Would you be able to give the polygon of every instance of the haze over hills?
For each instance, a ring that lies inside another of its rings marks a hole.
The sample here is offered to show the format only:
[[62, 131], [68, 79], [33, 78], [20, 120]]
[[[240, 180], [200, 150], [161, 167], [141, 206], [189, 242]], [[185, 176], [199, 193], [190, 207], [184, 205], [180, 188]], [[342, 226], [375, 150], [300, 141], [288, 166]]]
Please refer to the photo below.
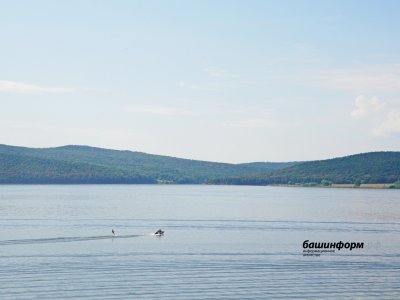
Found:
[[353, 183], [358, 180], [367, 183], [392, 183], [400, 180], [400, 152], [376, 152], [359, 154], [333, 159], [304, 162], [259, 162], [239, 164], [220, 163], [185, 159], [128, 151], [113, 150], [86, 146], [66, 146], [51, 148], [32, 148], [0, 145], [0, 183], [138, 183], [183, 183], [202, 184], [206, 183], [217, 184], [241, 184], [258, 185], [319, 182], [340, 183]]

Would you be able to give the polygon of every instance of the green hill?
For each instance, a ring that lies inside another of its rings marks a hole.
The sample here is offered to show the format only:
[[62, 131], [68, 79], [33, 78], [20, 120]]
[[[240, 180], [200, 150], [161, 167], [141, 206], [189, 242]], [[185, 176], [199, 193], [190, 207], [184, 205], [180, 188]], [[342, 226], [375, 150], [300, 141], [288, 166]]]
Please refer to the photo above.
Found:
[[31, 148], [0, 145], [0, 183], [155, 183], [159, 182], [170, 183], [208, 183], [219, 178], [231, 176], [240, 176], [272, 172], [275, 169], [285, 167], [286, 163], [236, 164], [218, 163], [185, 159], [127, 151], [122, 151], [83, 146], [67, 146], [52, 148]]
[[80, 183], [142, 183], [157, 183], [154, 179], [148, 177], [133, 173], [126, 172], [122, 170], [114, 169], [90, 164], [46, 159], [21, 155], [6, 154], [0, 153], [0, 183]]
[[253, 162], [249, 163], [243, 163], [239, 165], [243, 166], [247, 166], [259, 168], [261, 169], [264, 168], [271, 170], [277, 170], [289, 167], [301, 163], [301, 162], [257, 162]]
[[400, 152], [372, 152], [331, 159], [306, 162], [300, 163], [290, 167], [280, 169], [268, 174], [226, 178], [216, 180], [215, 183], [224, 184], [244, 184], [255, 185], [308, 183], [327, 184], [333, 183], [342, 184], [352, 184], [356, 182], [367, 183], [392, 183], [400, 180]]
[[113, 150], [86, 146], [66, 146], [51, 148], [31, 148], [0, 145], [0, 183], [194, 183], [266, 185], [271, 184], [306, 184], [355, 183], [356, 181], [364, 183], [392, 183], [400, 180], [400, 152], [376, 152], [359, 154], [338, 158], [317, 161], [280, 163], [260, 162], [237, 164], [219, 163], [185, 159], [128, 151]]

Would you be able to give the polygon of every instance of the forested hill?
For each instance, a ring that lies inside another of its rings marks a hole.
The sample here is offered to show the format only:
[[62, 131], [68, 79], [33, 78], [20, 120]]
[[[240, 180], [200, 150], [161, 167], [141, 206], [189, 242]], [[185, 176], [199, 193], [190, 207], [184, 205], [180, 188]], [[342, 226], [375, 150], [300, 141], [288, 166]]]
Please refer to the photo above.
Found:
[[304, 183], [328, 184], [333, 183], [353, 183], [357, 181], [365, 183], [392, 183], [400, 180], [400, 152], [376, 152], [360, 154], [325, 160], [302, 162], [277, 163], [259, 162], [240, 164], [219, 163], [185, 159], [128, 151], [113, 150], [86, 146], [66, 146], [51, 148], [31, 148], [0, 145], [0, 183], [185, 183], [202, 184], [200, 183], [263, 185], [273, 184]]
[[281, 184], [312, 183], [328, 185], [332, 183], [343, 184], [352, 184], [356, 182], [365, 183], [392, 183], [400, 180], [400, 152], [372, 152], [325, 160], [313, 161], [299, 163], [290, 167], [280, 169], [268, 174], [244, 176], [233, 178], [229, 178], [214, 180], [218, 184], [232, 184], [255, 185]]
[[53, 148], [31, 148], [0, 145], [0, 183], [209, 183], [219, 178], [270, 173], [274, 170], [288, 166], [294, 163], [271, 163], [237, 164], [218, 163], [184, 159], [149, 154], [138, 152], [112, 150], [85, 146], [65, 146]]

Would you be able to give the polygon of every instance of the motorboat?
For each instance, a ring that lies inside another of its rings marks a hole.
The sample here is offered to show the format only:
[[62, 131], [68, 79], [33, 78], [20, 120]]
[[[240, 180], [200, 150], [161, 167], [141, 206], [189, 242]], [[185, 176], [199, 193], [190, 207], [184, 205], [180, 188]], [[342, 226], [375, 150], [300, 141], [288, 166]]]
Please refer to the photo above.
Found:
[[154, 233], [156, 236], [160, 236], [164, 235], [164, 231], [160, 229], [158, 230]]

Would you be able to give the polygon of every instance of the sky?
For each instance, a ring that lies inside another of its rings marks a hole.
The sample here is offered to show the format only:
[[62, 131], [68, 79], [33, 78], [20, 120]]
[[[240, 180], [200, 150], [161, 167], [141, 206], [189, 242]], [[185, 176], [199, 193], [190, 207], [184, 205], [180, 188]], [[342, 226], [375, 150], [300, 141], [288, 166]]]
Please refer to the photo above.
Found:
[[235, 163], [257, 161], [295, 161], [323, 159], [371, 151], [400, 151], [400, 1], [256, 1], [252, 0], [240, 1], [150, 1], [84, 1], [26, 1], [0, 0], [0, 144], [34, 147], [49, 147], [73, 144], [144, 152], [193, 159]]

